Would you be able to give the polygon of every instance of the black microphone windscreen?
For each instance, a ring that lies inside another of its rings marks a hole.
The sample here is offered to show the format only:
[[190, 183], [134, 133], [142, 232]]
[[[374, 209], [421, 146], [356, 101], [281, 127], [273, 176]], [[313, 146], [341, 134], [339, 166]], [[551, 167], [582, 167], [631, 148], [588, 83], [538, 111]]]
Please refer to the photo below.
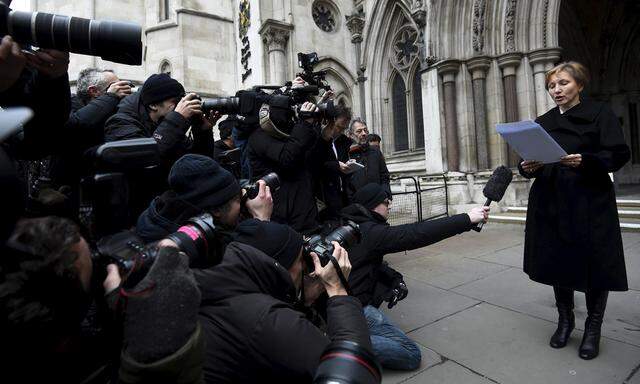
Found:
[[504, 166], [500, 166], [494, 170], [494, 171], [484, 188], [483, 193], [486, 198], [497, 202], [501, 200], [508, 186], [512, 180], [513, 175], [511, 170]]

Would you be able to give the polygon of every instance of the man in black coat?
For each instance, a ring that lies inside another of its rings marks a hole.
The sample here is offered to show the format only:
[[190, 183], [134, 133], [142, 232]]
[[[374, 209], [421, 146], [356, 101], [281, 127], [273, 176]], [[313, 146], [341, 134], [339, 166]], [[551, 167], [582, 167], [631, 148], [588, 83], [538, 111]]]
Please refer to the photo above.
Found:
[[352, 272], [349, 277], [349, 283], [354, 294], [362, 303], [369, 327], [373, 349], [383, 367], [400, 370], [412, 370], [420, 367], [421, 355], [418, 346], [388, 320], [381, 311], [371, 305], [377, 280], [377, 275], [385, 254], [415, 249], [429, 245], [469, 230], [478, 223], [487, 220], [489, 207], [476, 207], [467, 214], [460, 214], [444, 218], [396, 226], [391, 226], [387, 223], [390, 202], [387, 193], [380, 184], [370, 183], [356, 192], [353, 204], [343, 209], [342, 214], [343, 218], [354, 221], [359, 225], [362, 236], [360, 243], [350, 249], [350, 258], [352, 262]]
[[239, 148], [236, 148], [234, 140], [232, 136], [232, 131], [237, 123], [237, 119], [233, 116], [230, 115], [218, 124], [220, 136], [220, 140], [215, 141], [213, 157], [221, 166], [229, 171], [239, 180], [241, 176], [240, 164], [241, 162], [241, 153]]
[[327, 205], [322, 215], [324, 219], [337, 219], [341, 210], [347, 203], [347, 186], [349, 170], [347, 163], [349, 159], [349, 149], [352, 143], [351, 139], [343, 134], [350, 118], [350, 112], [349, 116], [345, 116], [337, 119], [336, 124], [337, 127], [329, 145], [328, 154], [320, 173], [321, 177], [318, 181], [319, 185], [315, 188], [319, 191], [320, 199]]
[[[106, 142], [137, 138], [152, 137], [157, 141], [160, 158], [167, 170], [178, 158], [187, 153], [196, 153], [212, 157], [213, 147], [212, 122], [207, 118], [203, 118], [201, 103], [196, 94], [192, 93], [186, 95], [183, 86], [177, 81], [171, 78], [166, 74], [154, 74], [147, 79], [140, 91], [123, 99], [118, 108], [117, 113], [107, 120], [105, 127], [105, 138]], [[188, 137], [186, 133], [190, 126], [193, 138]]]
[[131, 93], [130, 83], [119, 79], [113, 71], [94, 68], [87, 68], [80, 72], [77, 82], [77, 93], [71, 97], [71, 113], [65, 125], [64, 139], [60, 143], [56, 154], [51, 159], [49, 175], [53, 184], [57, 188], [65, 185], [70, 187], [71, 198], [74, 209], [74, 216], [77, 216], [77, 210], [79, 203], [79, 186], [80, 180], [88, 171], [83, 157], [89, 148], [102, 144], [104, 140], [104, 125], [108, 118], [114, 114], [121, 99]]
[[[308, 300], [312, 290], [317, 295], [324, 290], [328, 293], [326, 334], [293, 307], [303, 282], [303, 241], [301, 235], [284, 225], [252, 219], [239, 224], [237, 240], [229, 245], [221, 263], [211, 269], [194, 271], [202, 296], [200, 319], [207, 343], [204, 371], [206, 382], [225, 383], [311, 383], [318, 366], [322, 352], [331, 341], [344, 340], [353, 341], [370, 350], [370, 343], [361, 305], [355, 297], [348, 296], [331, 262], [322, 268], [316, 255], [312, 254], [315, 265], [315, 284], [325, 289], [312, 289], [305, 282], [305, 292]], [[333, 254], [346, 277], [350, 269], [347, 252], [336, 243]]]
[[[252, 179], [256, 180], [271, 172], [277, 173], [280, 178], [281, 184], [279, 190], [273, 193], [274, 207], [272, 219], [277, 222], [288, 224], [297, 231], [307, 234], [315, 231], [318, 227], [317, 210], [310, 171], [315, 166], [310, 163], [321, 163], [327, 157], [330, 134], [327, 130], [323, 131], [324, 140], [318, 140], [319, 135], [316, 127], [314, 118], [308, 118], [297, 122], [289, 133], [282, 134], [277, 137], [273, 134], [259, 128], [254, 131], [249, 138], [248, 154], [251, 167]], [[318, 110], [314, 104], [307, 102], [300, 109], [310, 112]], [[317, 143], [323, 147], [316, 147]]]
[[379, 147], [370, 145], [368, 141], [369, 131], [365, 122], [360, 118], [356, 118], [351, 123], [349, 131], [351, 137], [355, 143], [350, 149], [348, 156], [364, 166], [364, 168], [351, 174], [348, 186], [348, 193], [350, 197], [358, 190], [369, 183], [381, 184], [391, 198], [390, 181], [390, 175], [383, 155]]

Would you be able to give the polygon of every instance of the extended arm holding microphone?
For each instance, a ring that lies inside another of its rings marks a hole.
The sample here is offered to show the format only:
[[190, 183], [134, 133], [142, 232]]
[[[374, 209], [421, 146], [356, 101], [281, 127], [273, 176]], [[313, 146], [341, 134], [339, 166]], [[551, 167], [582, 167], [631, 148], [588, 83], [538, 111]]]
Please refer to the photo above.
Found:
[[[504, 166], [500, 166], [494, 170], [494, 171], [483, 190], [483, 194], [487, 199], [484, 206], [489, 206], [492, 201], [499, 202], [502, 198], [513, 177], [511, 170]], [[480, 232], [485, 222], [481, 222], [471, 229], [477, 232]]]

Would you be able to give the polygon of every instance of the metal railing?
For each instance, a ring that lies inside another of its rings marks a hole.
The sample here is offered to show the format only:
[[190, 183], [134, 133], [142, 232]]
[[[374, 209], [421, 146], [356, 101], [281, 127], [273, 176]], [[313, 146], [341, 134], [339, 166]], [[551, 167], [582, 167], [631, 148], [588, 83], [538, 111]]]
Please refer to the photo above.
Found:
[[447, 181], [444, 174], [433, 174], [423, 176], [423, 180], [418, 179], [410, 176], [405, 176], [392, 178], [392, 180], [400, 181], [405, 191], [392, 193], [393, 199], [391, 206], [389, 218], [389, 223], [393, 225], [398, 225], [419, 222], [444, 216], [448, 216], [448, 194]]

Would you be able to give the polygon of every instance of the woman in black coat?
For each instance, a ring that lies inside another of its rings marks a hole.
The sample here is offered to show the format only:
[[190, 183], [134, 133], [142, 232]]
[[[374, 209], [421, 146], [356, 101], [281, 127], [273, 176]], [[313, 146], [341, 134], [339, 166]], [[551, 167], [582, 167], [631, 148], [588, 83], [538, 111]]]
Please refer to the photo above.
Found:
[[607, 173], [617, 171], [630, 159], [630, 153], [617, 118], [608, 106], [602, 103], [581, 99], [580, 94], [588, 80], [587, 70], [578, 62], [566, 62], [555, 67], [546, 73], [546, 87], [557, 106], [536, 120], [558, 143], [569, 154], [553, 165], [532, 161], [524, 161], [519, 164], [519, 171], [525, 177], [535, 179], [530, 191], [526, 225], [524, 260], [524, 270], [532, 280], [553, 286], [559, 315], [558, 327], [550, 341], [552, 348], [561, 348], [565, 346], [574, 327], [573, 290], [585, 292], [588, 312], [579, 354], [582, 359], [592, 359], [598, 355], [600, 331], [609, 291], [624, 291], [628, 289], [622, 243], [614, 187]]

